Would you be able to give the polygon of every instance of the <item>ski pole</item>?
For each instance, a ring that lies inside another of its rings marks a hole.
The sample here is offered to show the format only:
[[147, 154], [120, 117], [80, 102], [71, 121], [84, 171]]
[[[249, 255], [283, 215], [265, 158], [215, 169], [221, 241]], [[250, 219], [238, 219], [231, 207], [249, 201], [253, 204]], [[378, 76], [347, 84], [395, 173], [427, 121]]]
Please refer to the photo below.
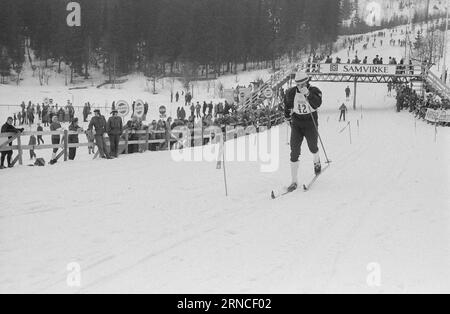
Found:
[[310, 114], [316, 131], [319, 139], [327, 161], [325, 162], [328, 164], [332, 163], [331, 162], [328, 157], [326, 151], [320, 134], [318, 128], [317, 124], [314, 118], [313, 114], [311, 110], [311, 107], [308, 107], [309, 111]]
[[[224, 137], [222, 137], [222, 153], [223, 165], [224, 179], [225, 189], [226, 197], [228, 197], [227, 176], [226, 173], [226, 158], [225, 147], [226, 143], [224, 139]], [[226, 136], [226, 132], [225, 135], [223, 136]]]

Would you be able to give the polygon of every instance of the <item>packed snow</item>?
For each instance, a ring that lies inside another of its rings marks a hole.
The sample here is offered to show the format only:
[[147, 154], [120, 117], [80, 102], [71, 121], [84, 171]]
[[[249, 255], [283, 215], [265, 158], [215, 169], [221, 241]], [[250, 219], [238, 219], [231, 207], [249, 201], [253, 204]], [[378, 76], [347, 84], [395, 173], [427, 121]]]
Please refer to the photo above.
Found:
[[[388, 96], [386, 85], [358, 84], [358, 111], [349, 110], [348, 123], [339, 122], [337, 108], [345, 99], [345, 83], [317, 83], [324, 93], [324, 104], [320, 112], [320, 129], [331, 165], [309, 193], [299, 191], [277, 200], [270, 200], [270, 190], [288, 185], [290, 176], [287, 126], [283, 125], [272, 129], [270, 135], [275, 137], [272, 160], [279, 166], [272, 172], [261, 172], [261, 162], [237, 162], [229, 155], [226, 166], [229, 197], [225, 196], [223, 170], [216, 170], [216, 162], [175, 162], [173, 152], [153, 152], [129, 155], [113, 160], [93, 160], [83, 148], [79, 150], [77, 160], [43, 168], [19, 167], [1, 172], [0, 201], [0, 292], [63, 293], [145, 292], [152, 293], [285, 293], [340, 292], [381, 293], [450, 292], [450, 144], [450, 130], [415, 120], [408, 112], [395, 113], [395, 98]], [[142, 92], [141, 88], [96, 92], [92, 89], [76, 91], [75, 98], [94, 97], [100, 103]], [[16, 104], [30, 93], [59, 94], [59, 88], [20, 88], [0, 86], [1, 101], [17, 97]], [[312, 157], [304, 143], [300, 174], [301, 183], [307, 183], [313, 176]], [[251, 152], [257, 136], [227, 142], [225, 152], [242, 141]], [[80, 265], [81, 285], [68, 285], [74, 270], [73, 265]], [[383, 48], [379, 54], [388, 56], [400, 52]], [[67, 98], [67, 89], [61, 87], [61, 102]], [[208, 146], [193, 149], [201, 152], [209, 150]], [[368, 50], [366, 55], [375, 56], [375, 50]], [[374, 269], [379, 280], [372, 281]], [[247, 80], [254, 80], [252, 73]]]

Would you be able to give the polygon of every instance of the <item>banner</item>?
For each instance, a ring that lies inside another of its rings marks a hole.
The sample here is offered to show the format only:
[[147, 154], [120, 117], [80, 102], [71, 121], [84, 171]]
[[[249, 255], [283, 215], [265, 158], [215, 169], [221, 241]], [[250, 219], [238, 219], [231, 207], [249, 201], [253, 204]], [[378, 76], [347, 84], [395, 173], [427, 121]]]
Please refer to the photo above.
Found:
[[428, 109], [426, 114], [425, 119], [430, 122], [436, 122], [440, 123], [442, 122], [446, 123], [450, 123], [450, 111], [448, 110], [440, 110]]
[[331, 74], [338, 74], [361, 75], [395, 75], [397, 72], [397, 65], [378, 65], [356, 64], [320, 64], [320, 69], [318, 73]]

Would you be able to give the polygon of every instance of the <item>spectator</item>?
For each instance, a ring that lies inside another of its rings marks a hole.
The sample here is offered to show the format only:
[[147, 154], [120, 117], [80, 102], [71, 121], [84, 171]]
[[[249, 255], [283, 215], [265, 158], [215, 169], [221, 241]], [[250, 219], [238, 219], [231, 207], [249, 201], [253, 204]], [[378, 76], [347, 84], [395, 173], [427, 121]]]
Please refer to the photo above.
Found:
[[[18, 129], [13, 126], [13, 119], [12, 117], [8, 117], [6, 123], [2, 126], [1, 131], [1, 133], [20, 133], [24, 131], [24, 128]], [[14, 166], [13, 165], [11, 161], [13, 152], [12, 149], [11, 150], [3, 151], [1, 153], [1, 160], [0, 169], [5, 169], [4, 163], [6, 158], [8, 164], [8, 168], [12, 168]], [[8, 144], [8, 146], [12, 146], [12, 142]], [[9, 140], [13, 137], [8, 137], [8, 141]]]
[[206, 101], [204, 101], [203, 106], [203, 117], [207, 116], [206, 115], [206, 114], [208, 107], [208, 103], [207, 105]]
[[[55, 116], [53, 116], [53, 118], [52, 122], [50, 126], [50, 131], [55, 132], [60, 131], [62, 128], [61, 124], [58, 122], [58, 118]], [[52, 144], [53, 145], [59, 145], [60, 143], [60, 139], [61, 139], [59, 134], [52, 134], [51, 138]], [[53, 148], [52, 158], [50, 162], [50, 165], [53, 165], [57, 163], [57, 156], [58, 148]]]
[[99, 154], [100, 158], [105, 159], [111, 159], [111, 158], [108, 153], [106, 144], [104, 136], [105, 136], [106, 130], [106, 120], [104, 116], [102, 116], [100, 110], [96, 109], [98, 110], [93, 110], [95, 115], [91, 120], [88, 127], [88, 131], [92, 131], [95, 127], [95, 142], [99, 150]]
[[[74, 118], [71, 123], [69, 127], [69, 131], [78, 133], [83, 131], [81, 127], [78, 124], [79, 121], [78, 118]], [[68, 143], [71, 144], [75, 144], [79, 143], [79, 135], [77, 134], [70, 134], [68, 137]], [[77, 149], [76, 147], [69, 147], [69, 160], [75, 160]]]
[[149, 109], [149, 105], [146, 101], [144, 104], [144, 112], [142, 120], [145, 121], [146, 121], [146, 120], [148, 113]]
[[[42, 135], [37, 135], [37, 145], [44, 144], [45, 144], [43, 139]], [[38, 123], [37, 126], [37, 132], [43, 132], [43, 129], [40, 123]]]
[[197, 102], [197, 106], [195, 107], [196, 111], [196, 116], [197, 118], [201, 118], [201, 108], [202, 108], [199, 102]]
[[122, 118], [118, 116], [118, 110], [114, 110], [111, 112], [112, 116], [108, 120], [106, 129], [109, 136], [111, 155], [111, 157], [117, 158], [119, 154], [119, 148], [120, 138], [123, 132], [123, 127]]
[[30, 148], [29, 152], [30, 156], [30, 160], [32, 160], [36, 158], [37, 157], [35, 151], [35, 147], [37, 143], [36, 137], [33, 135], [31, 135], [29, 141], [28, 146], [30, 146], [33, 148]]

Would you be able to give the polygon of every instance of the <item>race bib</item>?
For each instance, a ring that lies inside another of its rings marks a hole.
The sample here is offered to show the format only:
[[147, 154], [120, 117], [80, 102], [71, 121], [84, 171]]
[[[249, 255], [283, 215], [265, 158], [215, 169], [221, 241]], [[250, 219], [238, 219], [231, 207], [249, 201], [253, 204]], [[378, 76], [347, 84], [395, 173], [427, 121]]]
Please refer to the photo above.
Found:
[[294, 107], [293, 112], [299, 115], [308, 115], [311, 113], [316, 111], [317, 110], [313, 109], [304, 95], [300, 93], [297, 93], [295, 97], [294, 103]]

